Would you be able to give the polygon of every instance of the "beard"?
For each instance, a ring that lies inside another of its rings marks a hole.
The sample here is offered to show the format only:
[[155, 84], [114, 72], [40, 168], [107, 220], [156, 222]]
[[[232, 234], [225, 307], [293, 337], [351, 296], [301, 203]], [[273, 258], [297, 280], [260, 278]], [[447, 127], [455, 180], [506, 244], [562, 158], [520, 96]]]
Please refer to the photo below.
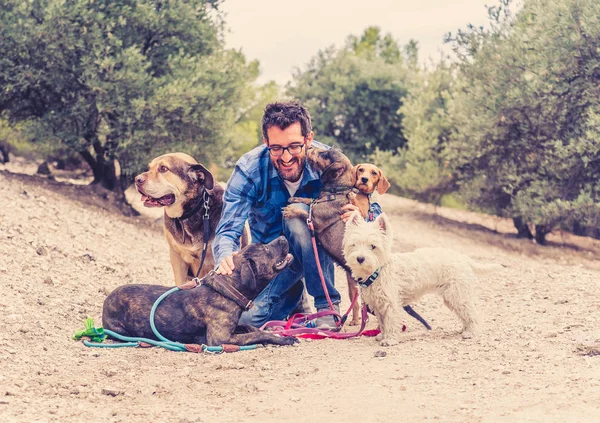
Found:
[[284, 169], [281, 158], [274, 161], [274, 166], [278, 173], [281, 178], [290, 182], [297, 182], [302, 175], [306, 162], [306, 157], [299, 158], [295, 157], [289, 162], [297, 164], [290, 169]]

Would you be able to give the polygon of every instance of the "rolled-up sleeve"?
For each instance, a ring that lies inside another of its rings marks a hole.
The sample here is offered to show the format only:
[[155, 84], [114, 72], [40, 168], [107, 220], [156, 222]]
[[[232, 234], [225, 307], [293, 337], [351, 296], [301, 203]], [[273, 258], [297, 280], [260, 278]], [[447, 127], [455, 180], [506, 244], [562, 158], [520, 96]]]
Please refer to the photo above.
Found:
[[237, 165], [228, 182], [223, 198], [223, 208], [222, 215], [216, 230], [216, 234], [212, 244], [213, 254], [216, 267], [225, 258], [231, 255], [240, 248], [239, 241], [244, 229], [245, 224], [256, 195], [256, 191], [254, 183], [240, 167]]

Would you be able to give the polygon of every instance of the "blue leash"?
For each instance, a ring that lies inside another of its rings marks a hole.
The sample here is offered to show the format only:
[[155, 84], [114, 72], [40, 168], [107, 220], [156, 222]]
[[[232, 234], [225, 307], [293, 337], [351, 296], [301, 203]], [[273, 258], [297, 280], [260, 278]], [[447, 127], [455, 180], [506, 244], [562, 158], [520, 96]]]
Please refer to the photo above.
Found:
[[[106, 329], [102, 330], [104, 334], [125, 342], [113, 344], [106, 344], [87, 341], [83, 341], [84, 345], [90, 347], [109, 348], [132, 347], [139, 347], [141, 343], [146, 343], [154, 346], [158, 346], [173, 351], [182, 352], [189, 351], [184, 344], [170, 340], [161, 335], [155, 325], [155, 315], [158, 305], [170, 294], [179, 290], [179, 287], [174, 287], [160, 296], [154, 303], [150, 315], [150, 323], [153, 333], [160, 341], [139, 337], [129, 337], [121, 335], [113, 331]], [[225, 349], [221, 346], [209, 346], [202, 344], [199, 352], [222, 353]], [[239, 346], [239, 351], [254, 350], [259, 346], [253, 343], [253, 345]], [[94, 332], [98, 335], [103, 335], [94, 328]]]

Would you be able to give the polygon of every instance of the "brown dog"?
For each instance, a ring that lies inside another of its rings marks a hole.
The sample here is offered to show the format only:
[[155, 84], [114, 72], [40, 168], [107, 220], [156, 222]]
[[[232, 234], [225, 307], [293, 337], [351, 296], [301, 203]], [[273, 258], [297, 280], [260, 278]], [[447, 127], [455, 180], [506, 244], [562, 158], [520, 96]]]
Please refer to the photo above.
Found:
[[[327, 150], [312, 148], [307, 151], [307, 159], [312, 167], [321, 171], [322, 188], [312, 208], [312, 218], [317, 236], [324, 247], [336, 262], [346, 270], [350, 299], [351, 301], [357, 291], [355, 282], [348, 271], [342, 252], [342, 244], [345, 225], [340, 218], [342, 207], [354, 201], [357, 194], [353, 191], [356, 181], [355, 173], [349, 159], [338, 149]], [[287, 206], [283, 210], [283, 215], [286, 219], [295, 218], [307, 219], [308, 215], [305, 211]], [[353, 317], [349, 324], [355, 325], [360, 323], [359, 306], [357, 302], [353, 309]], [[299, 198], [293, 197], [289, 201], [310, 204], [312, 199]]]
[[371, 207], [371, 196], [376, 190], [379, 195], [385, 194], [391, 185], [380, 169], [374, 165], [366, 163], [356, 165], [353, 169], [356, 181], [355, 186], [357, 193], [352, 203], [358, 207], [363, 218], [367, 219], [369, 211]]
[[[145, 207], [164, 207], [164, 229], [166, 238], [170, 248], [170, 261], [173, 269], [176, 286], [185, 283], [189, 276], [195, 276], [200, 267], [202, 254], [205, 248], [205, 261], [198, 276], [203, 278], [214, 266], [211, 244], [222, 210], [223, 187], [215, 183], [213, 175], [203, 165], [199, 164], [189, 155], [182, 153], [173, 153], [160, 156], [151, 161], [147, 171], [137, 176], [135, 182], [138, 192], [142, 195], [141, 199]], [[241, 246], [247, 245], [246, 238]]]
[[[203, 279], [201, 285], [191, 289], [181, 289], [170, 294], [156, 307], [154, 323], [159, 333], [168, 339], [176, 342], [216, 346], [224, 344], [245, 345], [260, 343], [265, 344], [290, 345], [298, 341], [292, 337], [282, 337], [248, 326], [238, 327], [238, 321], [243, 310], [251, 307], [251, 301], [265, 288], [267, 284], [290, 264], [293, 259], [286, 239], [281, 236], [268, 244], [252, 244], [242, 249], [239, 254], [233, 257], [235, 268], [231, 276], [219, 275], [213, 272]], [[158, 339], [152, 329], [149, 318], [155, 301], [172, 287], [147, 284], [133, 284], [121, 286], [108, 295], [104, 302], [102, 319], [103, 327], [124, 336]], [[236, 329], [241, 329], [248, 333], [236, 333]]]
[[[339, 149], [333, 148], [328, 150], [312, 148], [307, 151], [306, 158], [313, 168], [322, 172], [320, 177], [322, 188], [316, 200], [294, 197], [290, 198], [288, 202], [301, 202], [309, 205], [313, 202], [312, 211], [312, 219], [316, 235], [325, 249], [335, 261], [347, 271], [346, 265], [342, 250], [342, 244], [345, 225], [340, 217], [342, 213], [341, 208], [353, 201], [356, 195], [353, 191], [355, 183], [355, 178], [351, 162]], [[300, 218], [304, 220], [308, 219], [308, 212], [288, 206], [283, 208], [282, 213], [285, 219]]]
[[[356, 205], [364, 219], [374, 220], [373, 212], [371, 209], [371, 196], [377, 190], [378, 194], [382, 195], [389, 189], [390, 184], [380, 169], [374, 165], [366, 163], [362, 163], [354, 166], [354, 173], [356, 181], [354, 186], [356, 195], [352, 201], [352, 204]], [[346, 272], [349, 297], [352, 299], [359, 293], [358, 284], [351, 276], [351, 273]], [[357, 300], [352, 309], [352, 319], [349, 324], [357, 326], [360, 322], [360, 305]]]

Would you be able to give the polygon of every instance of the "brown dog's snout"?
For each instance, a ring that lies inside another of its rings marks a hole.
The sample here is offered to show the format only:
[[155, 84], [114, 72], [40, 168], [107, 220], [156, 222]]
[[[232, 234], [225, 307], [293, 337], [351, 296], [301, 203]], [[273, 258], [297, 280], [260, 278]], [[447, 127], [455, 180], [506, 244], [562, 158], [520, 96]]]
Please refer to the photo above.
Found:
[[369, 179], [366, 177], [361, 177], [362, 184], [363, 183], [367, 183]]
[[286, 253], [288, 252], [289, 245], [287, 239], [282, 235], [280, 236], [274, 240], [272, 242], [278, 245], [279, 248]]
[[145, 178], [144, 178], [143, 174], [141, 174], [135, 177], [135, 184], [139, 186], [140, 185], [141, 185], [145, 182]]

